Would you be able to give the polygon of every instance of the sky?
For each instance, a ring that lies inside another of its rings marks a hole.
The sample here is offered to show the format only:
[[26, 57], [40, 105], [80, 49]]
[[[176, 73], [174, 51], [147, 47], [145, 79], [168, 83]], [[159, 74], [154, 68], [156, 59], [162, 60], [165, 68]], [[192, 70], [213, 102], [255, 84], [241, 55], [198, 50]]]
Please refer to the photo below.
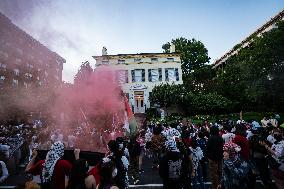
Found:
[[73, 82], [74, 75], [76, 74], [82, 62], [89, 61], [94, 68], [95, 66], [95, 61], [92, 56], [101, 54], [102, 47], [106, 46], [109, 54], [146, 53], [162, 52], [162, 45], [170, 41], [175, 38], [182, 37], [189, 39], [194, 38], [203, 42], [208, 51], [211, 64], [220, 57], [270, 19], [284, 9], [284, 0], [0, 0], [0, 11], [7, 16], [18, 26], [50, 49], [66, 59], [63, 71], [63, 80], [69, 82]]

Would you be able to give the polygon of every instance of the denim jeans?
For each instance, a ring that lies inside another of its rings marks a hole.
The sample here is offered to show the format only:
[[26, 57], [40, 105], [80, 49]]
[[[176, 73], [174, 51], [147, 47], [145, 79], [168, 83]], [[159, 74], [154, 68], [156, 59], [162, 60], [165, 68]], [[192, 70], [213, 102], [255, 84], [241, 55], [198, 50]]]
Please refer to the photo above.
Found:
[[[192, 181], [193, 187], [191, 188], [196, 189], [198, 188], [205, 189], [205, 185], [203, 179], [201, 166], [199, 165], [197, 169], [196, 171], [195, 169], [195, 175], [196, 176], [192, 177]], [[198, 186], [197, 182], [198, 183], [199, 181], [199, 188]]]

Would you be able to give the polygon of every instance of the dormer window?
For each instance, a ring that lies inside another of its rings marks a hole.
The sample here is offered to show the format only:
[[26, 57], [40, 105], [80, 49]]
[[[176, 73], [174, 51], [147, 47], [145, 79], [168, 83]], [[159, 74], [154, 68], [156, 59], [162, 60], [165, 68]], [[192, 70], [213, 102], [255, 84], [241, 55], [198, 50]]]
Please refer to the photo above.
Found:
[[174, 62], [174, 58], [167, 58], [167, 61], [170, 62]]
[[158, 58], [151, 58], [151, 62], [158, 62]]
[[107, 60], [102, 60], [102, 64], [109, 64], [109, 61]]
[[134, 62], [141, 62], [141, 58], [134, 58]]
[[125, 64], [125, 60], [119, 59], [118, 62], [118, 64]]

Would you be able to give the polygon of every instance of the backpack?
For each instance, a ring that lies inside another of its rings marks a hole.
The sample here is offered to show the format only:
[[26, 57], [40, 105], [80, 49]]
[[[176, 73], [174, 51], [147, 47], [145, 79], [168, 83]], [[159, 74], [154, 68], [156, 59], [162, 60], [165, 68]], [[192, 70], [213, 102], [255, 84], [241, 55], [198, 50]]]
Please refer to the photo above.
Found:
[[3, 175], [2, 164], [0, 162], [0, 177], [4, 176]]

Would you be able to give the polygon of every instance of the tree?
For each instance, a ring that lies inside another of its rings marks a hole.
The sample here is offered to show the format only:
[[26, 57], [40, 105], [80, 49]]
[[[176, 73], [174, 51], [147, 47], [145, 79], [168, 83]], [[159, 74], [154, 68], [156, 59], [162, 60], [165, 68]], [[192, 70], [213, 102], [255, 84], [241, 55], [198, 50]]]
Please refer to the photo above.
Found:
[[83, 84], [87, 84], [91, 75], [93, 71], [92, 67], [91, 67], [89, 62], [87, 61], [81, 64], [80, 68], [74, 78], [74, 84], [77, 85]]
[[259, 36], [252, 36], [252, 40], [248, 46], [239, 50], [238, 53], [228, 59], [224, 68], [218, 71], [217, 77], [215, 79], [218, 87], [218, 93], [223, 95], [236, 103], [236, 109], [264, 111], [284, 111], [283, 105], [284, 101], [283, 97], [284, 93], [284, 86], [279, 83], [284, 83], [284, 76], [283, 78], [284, 70], [284, 21], [277, 23], [277, 27]]
[[181, 37], [180, 38], [174, 39], [170, 42], [168, 42], [162, 46], [163, 49], [165, 53], [169, 53], [170, 51], [170, 47], [171, 43], [175, 45], [175, 51], [180, 54], [182, 67], [183, 79], [187, 77], [191, 74], [192, 70], [202, 67], [207, 63], [209, 63], [210, 58], [208, 56], [208, 51], [205, 47], [203, 43], [194, 39], [189, 40], [185, 38]]

